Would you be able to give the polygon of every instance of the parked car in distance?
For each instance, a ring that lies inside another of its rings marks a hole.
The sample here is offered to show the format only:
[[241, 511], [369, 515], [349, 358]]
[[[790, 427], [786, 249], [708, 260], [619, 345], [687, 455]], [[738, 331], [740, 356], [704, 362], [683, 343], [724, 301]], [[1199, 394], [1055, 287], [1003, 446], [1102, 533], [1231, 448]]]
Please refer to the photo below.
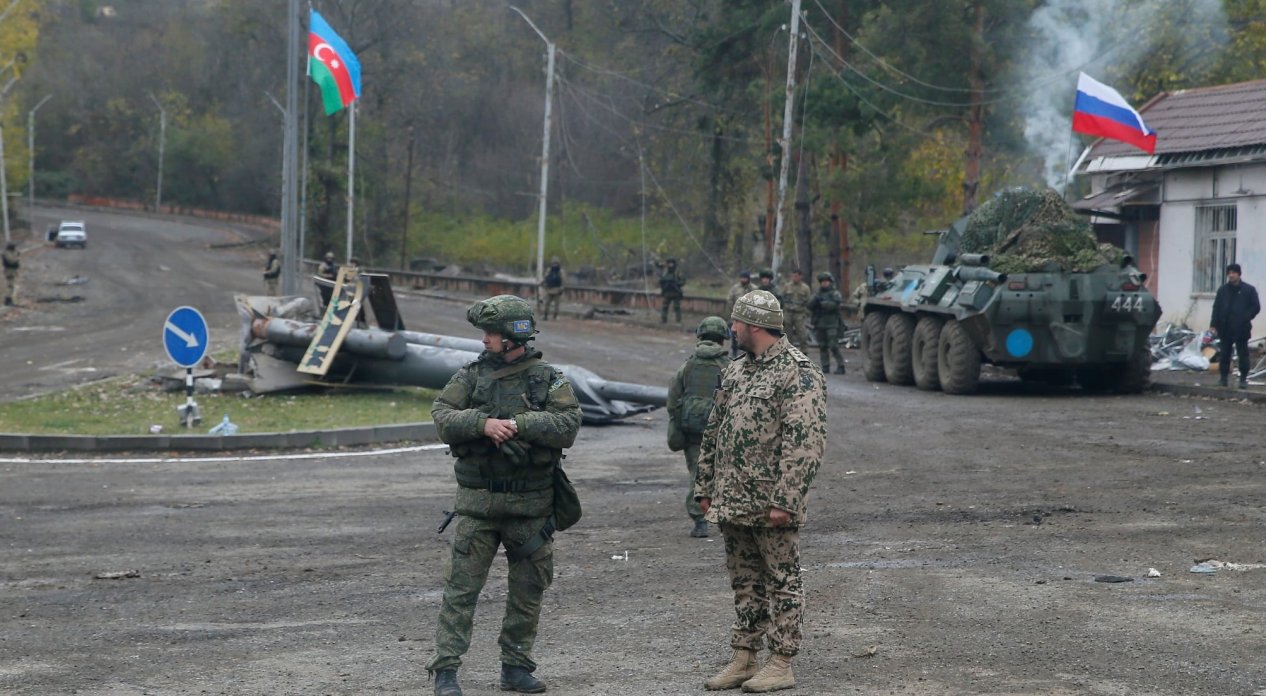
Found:
[[73, 246], [77, 246], [81, 248], [86, 248], [87, 236], [83, 221], [62, 221], [59, 226], [54, 242], [57, 248], [63, 248]]

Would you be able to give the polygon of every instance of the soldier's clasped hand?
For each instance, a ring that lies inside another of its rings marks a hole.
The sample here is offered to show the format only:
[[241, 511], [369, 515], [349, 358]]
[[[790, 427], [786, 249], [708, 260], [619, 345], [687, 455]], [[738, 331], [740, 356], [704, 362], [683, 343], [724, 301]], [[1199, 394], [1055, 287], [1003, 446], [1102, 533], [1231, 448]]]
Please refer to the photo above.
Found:
[[500, 445], [506, 441], [514, 438], [517, 434], [517, 423], [513, 420], [488, 418], [485, 423], [484, 430], [484, 434], [492, 440], [495, 444]]

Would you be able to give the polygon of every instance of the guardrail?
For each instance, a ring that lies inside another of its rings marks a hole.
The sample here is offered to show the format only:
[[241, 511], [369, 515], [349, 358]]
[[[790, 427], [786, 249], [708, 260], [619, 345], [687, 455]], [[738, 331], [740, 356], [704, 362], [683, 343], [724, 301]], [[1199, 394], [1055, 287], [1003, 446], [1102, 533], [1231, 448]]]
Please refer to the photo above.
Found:
[[[365, 268], [371, 272], [389, 276], [393, 287], [420, 290], [435, 290], [484, 297], [501, 294], [511, 294], [530, 299], [535, 297], [537, 290], [536, 282], [464, 276], [448, 275], [438, 273], [375, 268]], [[659, 311], [662, 299], [659, 293], [632, 289], [579, 285], [567, 285], [564, 289], [562, 302], [621, 309], [646, 309]], [[686, 295], [681, 302], [683, 312], [704, 315], [723, 315], [728, 306], [725, 299]], [[319, 264], [316, 260], [304, 259], [303, 266], [307, 275], [314, 275]]]

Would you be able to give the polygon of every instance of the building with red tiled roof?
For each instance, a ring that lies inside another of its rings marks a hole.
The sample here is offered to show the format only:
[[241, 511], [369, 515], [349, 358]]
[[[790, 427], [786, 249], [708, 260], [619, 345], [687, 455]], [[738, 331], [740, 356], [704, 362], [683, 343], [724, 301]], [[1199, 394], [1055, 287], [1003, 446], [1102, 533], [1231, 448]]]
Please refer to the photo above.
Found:
[[[1075, 173], [1090, 180], [1092, 194], [1074, 203], [1074, 207], [1095, 213], [1095, 225], [1101, 239], [1122, 245], [1136, 258], [1139, 268], [1149, 274], [1148, 285], [1164, 309], [1163, 321], [1184, 321], [1190, 328], [1207, 328], [1214, 294], [1223, 281], [1227, 263], [1241, 263], [1246, 281], [1266, 287], [1266, 79], [1228, 85], [1191, 89], [1158, 95], [1138, 109], [1149, 127], [1157, 132], [1156, 153], [1150, 155], [1123, 143], [1101, 139], [1092, 144]], [[1260, 322], [1255, 333], [1266, 334], [1266, 322]]]

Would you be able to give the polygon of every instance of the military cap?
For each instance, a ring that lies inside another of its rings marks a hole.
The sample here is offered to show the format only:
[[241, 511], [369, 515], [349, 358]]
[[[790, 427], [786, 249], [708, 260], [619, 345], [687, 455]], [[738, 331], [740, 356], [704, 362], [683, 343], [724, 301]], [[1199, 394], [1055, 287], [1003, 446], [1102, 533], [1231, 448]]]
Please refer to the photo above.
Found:
[[783, 326], [783, 313], [778, 299], [770, 292], [763, 290], [755, 290], [744, 295], [735, 302], [731, 318], [750, 325], [782, 331]]

